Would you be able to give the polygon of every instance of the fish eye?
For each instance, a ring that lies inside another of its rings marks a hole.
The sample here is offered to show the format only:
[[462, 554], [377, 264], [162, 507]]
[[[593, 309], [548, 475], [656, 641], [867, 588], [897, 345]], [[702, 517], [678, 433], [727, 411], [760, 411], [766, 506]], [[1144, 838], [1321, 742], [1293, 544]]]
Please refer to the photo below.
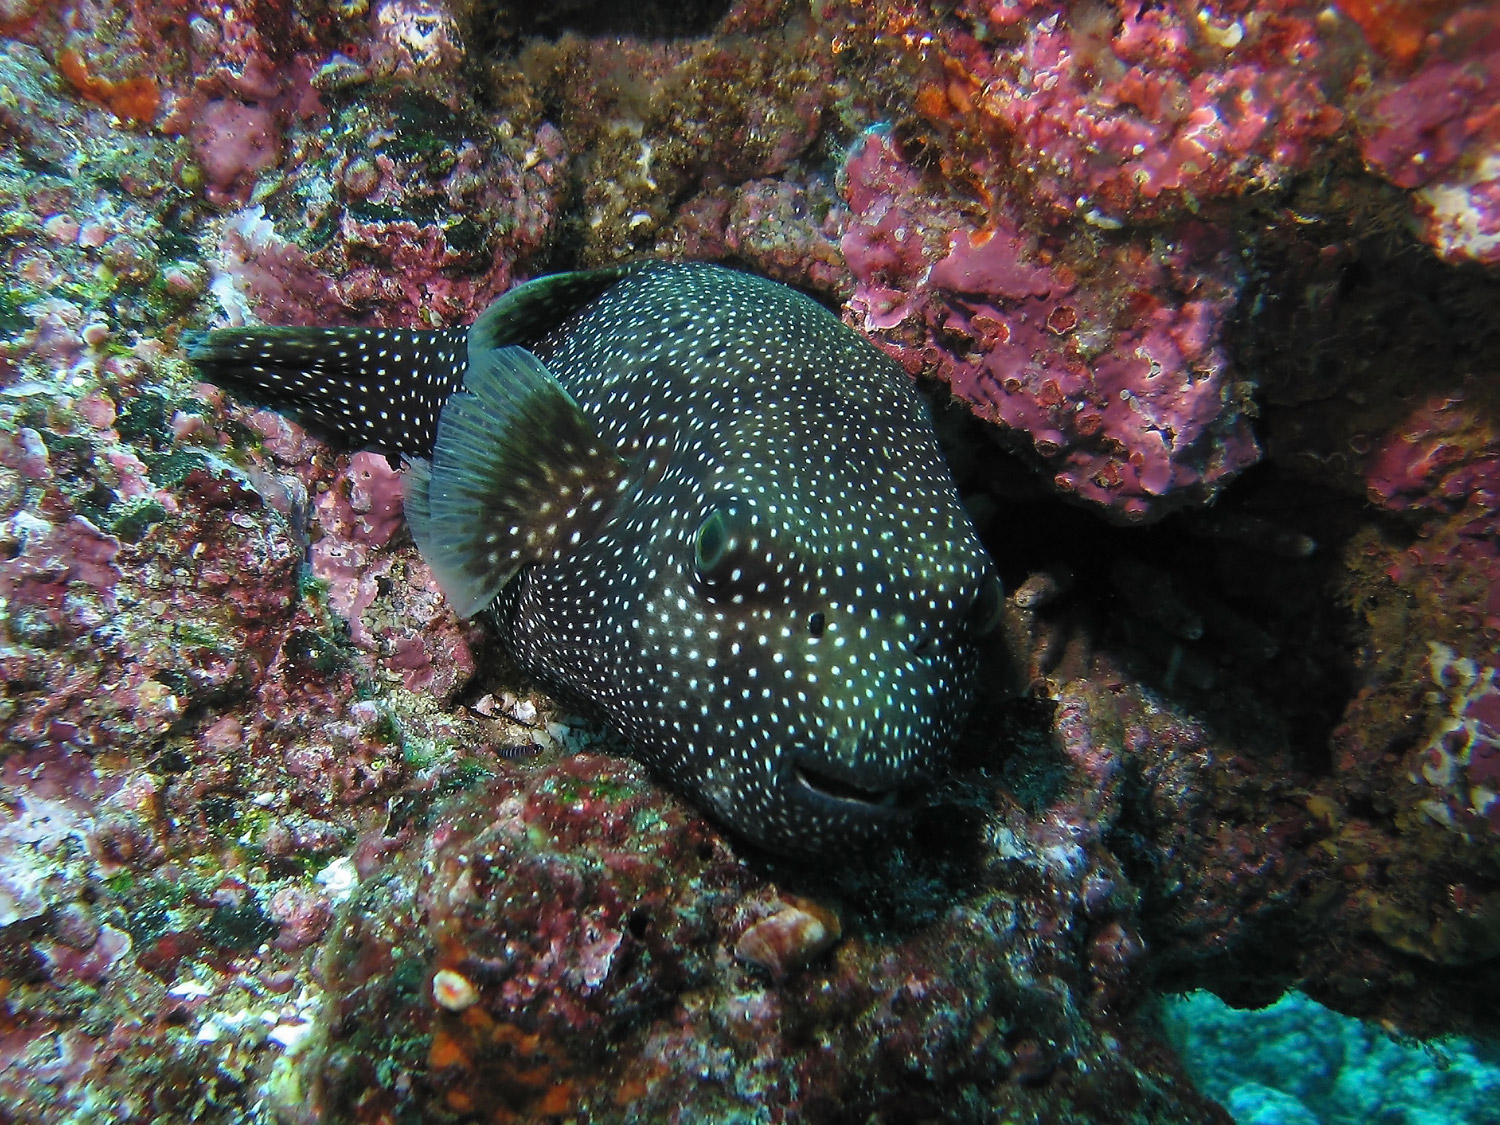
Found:
[[743, 584], [751, 577], [748, 553], [752, 540], [749, 514], [742, 506], [731, 503], [717, 505], [702, 521], [694, 536], [694, 567], [699, 580], [709, 586], [720, 588], [730, 585]]
[[970, 625], [975, 634], [982, 636], [992, 631], [999, 623], [1002, 615], [1004, 595], [1000, 581], [993, 571], [987, 570], [981, 584], [980, 589], [970, 610]]
[[824, 633], [826, 628], [826, 615], [820, 611], [814, 611], [807, 617], [807, 627], [809, 635], [815, 638], [821, 637]]
[[707, 576], [721, 568], [727, 555], [730, 537], [722, 511], [715, 509], [700, 525], [694, 539], [695, 567], [700, 576]]

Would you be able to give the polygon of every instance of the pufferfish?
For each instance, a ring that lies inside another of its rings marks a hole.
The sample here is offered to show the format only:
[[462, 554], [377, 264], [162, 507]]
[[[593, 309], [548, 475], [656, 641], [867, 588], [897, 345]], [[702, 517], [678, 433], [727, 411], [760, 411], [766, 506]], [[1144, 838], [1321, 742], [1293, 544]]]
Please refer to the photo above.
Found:
[[1002, 589], [942, 459], [925, 403], [897, 364], [811, 298], [780, 283], [715, 265], [652, 262], [538, 278], [499, 298], [469, 330], [259, 328], [214, 330], [190, 345], [189, 356], [207, 378], [296, 413], [346, 446], [380, 449], [406, 460], [405, 513], [417, 546], [460, 615], [490, 612], [501, 639], [523, 669], [553, 693], [616, 730], [639, 758], [750, 841], [782, 854], [848, 850], [884, 836], [938, 770], [977, 694], [979, 640], [999, 619]]

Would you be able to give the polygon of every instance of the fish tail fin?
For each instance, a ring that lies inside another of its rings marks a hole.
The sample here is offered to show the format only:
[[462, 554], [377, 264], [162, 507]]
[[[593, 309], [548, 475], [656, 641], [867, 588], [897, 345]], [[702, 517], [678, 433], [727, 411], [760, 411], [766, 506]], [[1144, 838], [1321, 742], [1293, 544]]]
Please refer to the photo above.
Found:
[[337, 442], [351, 448], [371, 447], [410, 457], [429, 455], [435, 438], [439, 413], [448, 396], [461, 387], [468, 359], [466, 330], [266, 327], [213, 330], [186, 340], [187, 356], [206, 380], [236, 390], [255, 402], [293, 413]]

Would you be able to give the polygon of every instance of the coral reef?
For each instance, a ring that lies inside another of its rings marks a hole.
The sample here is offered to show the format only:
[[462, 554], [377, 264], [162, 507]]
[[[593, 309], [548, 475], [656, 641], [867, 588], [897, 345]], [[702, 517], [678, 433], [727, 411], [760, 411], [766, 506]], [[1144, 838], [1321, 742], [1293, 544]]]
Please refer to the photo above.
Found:
[[1164, 1003], [1163, 1017], [1169, 1036], [1189, 1060], [1196, 1079], [1233, 1113], [1237, 1122], [1350, 1123], [1379, 1119], [1395, 1122], [1472, 1125], [1497, 1121], [1496, 1096], [1500, 1091], [1500, 1068], [1482, 1043], [1453, 1038], [1421, 1046], [1395, 1041], [1381, 1031], [1323, 1008], [1291, 992], [1273, 1005], [1256, 1013], [1235, 1013], [1208, 995], [1196, 994]]
[[[429, 0], [0, 0], [0, 1064], [0, 1120], [730, 1120], [1205, 1121], [1306, 1110], [1315, 1076], [1280, 1100], [1182, 1062], [1190, 1038], [1156, 1024], [1156, 993], [1205, 987], [1241, 1006], [1269, 1004], [1288, 987], [1412, 1035], [1495, 1031], [1500, 1001], [1500, 395], [1499, 34], [1492, 5], [1444, 0], [1190, 3], [862, 0], [646, 6], [632, 18], [589, 6]], [[810, 865], [755, 855], [539, 695], [443, 600], [400, 519], [400, 474], [381, 456], [333, 451], [299, 424], [196, 383], [180, 355], [183, 334], [215, 323], [462, 325], [519, 278], [646, 253], [727, 259], [814, 291], [932, 386], [955, 477], [1012, 593], [1003, 633], [1016, 658], [911, 831], [861, 861]]]
[[1361, 154], [1370, 167], [1402, 188], [1411, 189], [1423, 239], [1445, 260], [1500, 264], [1500, 120], [1494, 107], [1500, 98], [1500, 16], [1486, 5], [1396, 5], [1406, 19], [1383, 19], [1355, 4], [1352, 13], [1378, 50], [1396, 64], [1374, 78], [1358, 118]]
[[981, 417], [1024, 437], [1061, 492], [1098, 505], [1122, 521], [1136, 521], [1211, 499], [1228, 480], [1258, 459], [1248, 384], [1233, 379], [1219, 337], [1238, 288], [1238, 269], [1222, 232], [1197, 224], [1183, 225], [1176, 238], [1158, 236], [1101, 246], [1090, 236], [1074, 247], [1042, 246], [1021, 232], [1017, 217], [995, 212], [980, 226], [934, 207], [915, 168], [902, 159], [890, 136], [876, 132], [854, 149], [845, 169], [847, 198], [854, 215], [841, 246], [859, 284], [849, 304], [858, 322], [912, 371], [938, 375]]
[[[777, 906], [773, 891], [698, 820], [662, 796], [638, 767], [581, 756], [534, 763], [432, 809], [422, 844], [403, 848], [387, 838], [346, 909], [325, 968], [330, 998], [321, 1038], [306, 1046], [311, 1101], [286, 1106], [298, 1120], [375, 1121], [386, 1115], [527, 1120], [565, 1114], [600, 1122], [727, 1120], [766, 1109], [787, 1120], [836, 1120], [852, 1113], [892, 1121], [924, 1116], [981, 1121], [1006, 1112], [1080, 1121], [1223, 1119], [1181, 1083], [1168, 1059], [1126, 1022], [1095, 1028], [1072, 1013], [1075, 1004], [1107, 1011], [1120, 999], [1144, 948], [1087, 839], [1070, 838], [1061, 824], [988, 828], [1004, 845], [980, 891], [941, 907], [929, 901], [927, 924], [896, 942], [868, 917], [828, 953], [826, 935], [765, 971], [735, 962], [767, 947], [766, 926], [796, 926], [792, 913], [831, 927], [831, 912], [816, 901]], [[1063, 932], [1088, 935], [1076, 955], [1061, 952]]]
[[[834, 60], [825, 30], [798, 5], [753, 3], [739, 6], [722, 19], [718, 36], [691, 39], [583, 38], [566, 34], [554, 41], [531, 40], [512, 59], [492, 64], [490, 76], [497, 98], [516, 122], [538, 119], [548, 101], [559, 106], [555, 117], [570, 143], [577, 186], [564, 235], [577, 244], [577, 260], [586, 266], [650, 251], [672, 226], [679, 208], [708, 207], [730, 192], [744, 197], [739, 206], [751, 212], [737, 225], [744, 241], [778, 237], [746, 224], [768, 209], [799, 210], [797, 203], [776, 198], [786, 190], [819, 194], [819, 177], [807, 165], [829, 107]], [[828, 235], [806, 211], [827, 211], [827, 204], [813, 204], [779, 237], [802, 240], [827, 241]], [[783, 275], [802, 259], [784, 248], [780, 253]], [[770, 176], [790, 182], [788, 188], [753, 185]], [[760, 252], [770, 261], [777, 255], [775, 244]], [[838, 268], [825, 252], [824, 272]]]
[[[1223, 345], [1225, 321], [1244, 282], [1233, 227], [1203, 221], [1252, 207], [1325, 157], [1345, 118], [1323, 78], [1339, 48], [1319, 34], [1315, 9], [1297, 4], [1219, 7], [1037, 3], [959, 4], [953, 19], [927, 24], [902, 4], [874, 4], [868, 18], [851, 17], [850, 37], [869, 55], [894, 55], [914, 112], [891, 138], [872, 139], [848, 161], [846, 194], [856, 215], [843, 246], [860, 285], [852, 305], [860, 321], [916, 369], [934, 371], [982, 417], [998, 423], [1051, 472], [1055, 487], [1126, 521], [1153, 519], [1185, 505], [1202, 505], [1257, 459], [1250, 382], [1229, 364]], [[916, 173], [912, 160], [937, 162], [943, 182]]]

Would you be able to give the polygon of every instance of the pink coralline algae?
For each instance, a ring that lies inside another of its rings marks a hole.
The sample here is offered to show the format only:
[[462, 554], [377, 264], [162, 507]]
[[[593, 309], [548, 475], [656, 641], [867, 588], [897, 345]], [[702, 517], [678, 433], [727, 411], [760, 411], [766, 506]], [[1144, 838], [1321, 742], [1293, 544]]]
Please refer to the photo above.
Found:
[[191, 133], [198, 159], [211, 186], [220, 193], [237, 186], [246, 194], [259, 173], [275, 165], [280, 159], [280, 131], [270, 108], [225, 98], [207, 100], [193, 125]]
[[411, 690], [446, 696], [474, 672], [473, 629], [458, 620], [443, 600], [429, 569], [408, 544], [403, 551], [386, 550], [394, 535], [404, 527], [401, 477], [380, 454], [355, 454], [348, 467], [314, 503], [321, 535], [311, 549], [312, 574], [329, 584], [328, 603], [349, 625], [352, 644], [378, 657], [385, 669]]
[[750, 264], [757, 271], [788, 282], [814, 288], [840, 299], [848, 298], [853, 283], [839, 243], [848, 220], [847, 210], [825, 177], [813, 177], [806, 183], [775, 179], [756, 179], [732, 189], [712, 189], [686, 202], [658, 239], [656, 249], [662, 256], [696, 258], [734, 258]]
[[421, 80], [441, 97], [445, 85], [451, 98], [454, 85], [446, 81], [464, 62], [465, 54], [462, 35], [453, 11], [440, 0], [379, 0], [372, 13], [368, 50], [369, 70], [373, 77]]
[[[539, 246], [549, 231], [556, 199], [553, 181], [564, 152], [558, 132], [545, 124], [525, 143], [502, 147], [485, 122], [458, 117], [439, 104], [412, 93], [366, 107], [383, 109], [388, 133], [398, 138], [419, 124], [446, 147], [437, 154], [393, 140], [375, 147], [361, 181], [352, 173], [362, 156], [353, 151], [333, 154], [336, 174], [341, 163], [344, 203], [309, 202], [333, 241], [307, 253], [314, 272], [296, 274], [315, 287], [321, 280], [352, 317], [381, 323], [434, 325], [470, 322], [513, 279], [512, 263]], [[437, 201], [455, 216], [437, 225], [419, 217]], [[309, 169], [299, 178], [299, 190], [320, 196], [318, 174]]]
[[455, 110], [416, 87], [382, 87], [368, 98], [337, 110], [337, 128], [321, 118], [299, 126], [287, 161], [273, 173], [284, 181], [286, 205], [254, 205], [226, 217], [213, 288], [232, 324], [253, 318], [279, 324], [308, 325], [358, 322], [399, 326], [466, 324], [513, 281], [513, 263], [539, 247], [548, 234], [556, 203], [555, 178], [565, 153], [558, 130], [544, 123], [530, 137], [505, 139], [470, 106]]
[[117, 539], [103, 533], [82, 515], [74, 515], [60, 527], [38, 526], [27, 521], [16, 521], [18, 552], [0, 568], [0, 593], [15, 610], [41, 610], [53, 626], [62, 627], [69, 584], [75, 582], [99, 595], [104, 608], [114, 609], [114, 587], [121, 574], [114, 562], [121, 546]]
[[[739, 0], [714, 26], [639, 34], [637, 6], [545, 5], [557, 22], [533, 35], [523, 8], [432, 0], [0, 1], [0, 214], [0, 1119], [153, 1121], [646, 1120], [1216, 1122], [1228, 1117], [1193, 1088], [1144, 1015], [1158, 991], [1211, 986], [1241, 1005], [1265, 1004], [1293, 980], [1344, 1008], [1419, 1034], [1493, 1025], [1499, 1004], [1500, 481], [1493, 270], [1500, 252], [1500, 56], [1493, 5], [1444, 0], [1103, 1]], [[987, 671], [987, 709], [909, 832], [863, 857], [807, 865], [752, 854], [518, 677], [445, 603], [404, 527], [401, 471], [198, 383], [181, 359], [184, 334], [218, 324], [457, 326], [523, 277], [649, 254], [723, 259], [815, 291], [919, 377], [935, 376], [983, 425], [954, 412], [953, 468], [1006, 580], [1016, 674]], [[1043, 472], [1026, 480], [993, 438]]]
[[[1500, 436], [1489, 414], [1488, 398], [1479, 382], [1471, 380], [1454, 394], [1438, 397], [1414, 410], [1374, 453], [1367, 475], [1369, 500], [1387, 509], [1408, 513], [1421, 522], [1420, 537], [1407, 554], [1409, 565], [1419, 569], [1437, 567], [1468, 577], [1462, 597], [1450, 601], [1446, 608], [1452, 621], [1477, 634], [1500, 634]], [[1393, 581], [1402, 582], [1406, 574], [1399, 567], [1390, 574]]]
[[253, 314], [271, 317], [285, 324], [300, 325], [327, 323], [338, 316], [341, 307], [331, 282], [320, 274], [301, 246], [279, 235], [260, 207], [253, 207], [233, 215], [224, 223], [219, 260], [216, 264], [213, 291], [232, 325], [246, 323]]
[[1386, 569], [1387, 580], [1408, 588], [1445, 591], [1438, 627], [1427, 639], [1426, 669], [1431, 686], [1421, 744], [1412, 754], [1411, 779], [1431, 788], [1420, 799], [1420, 807], [1431, 819], [1464, 832], [1487, 825], [1490, 832], [1500, 833], [1500, 694], [1494, 648], [1482, 638], [1500, 636], [1500, 437], [1486, 411], [1487, 396], [1472, 382], [1462, 392], [1436, 399], [1415, 409], [1374, 454], [1368, 474], [1370, 500], [1419, 521], [1417, 539]]
[[[189, 700], [252, 681], [267, 661], [266, 630], [289, 605], [293, 557], [286, 539], [262, 538], [231, 525], [232, 513], [208, 507], [136, 543], [123, 545], [78, 515], [40, 535], [6, 564], [0, 582], [12, 638], [26, 643], [7, 651], [9, 692], [28, 703], [6, 731], [8, 738], [36, 747], [119, 745], [159, 736], [180, 720]], [[173, 646], [167, 637], [121, 629], [123, 622], [149, 609], [166, 595], [196, 612], [196, 626]], [[198, 571], [192, 586], [173, 593], [175, 562], [164, 570], [157, 568], [178, 547], [168, 536], [196, 531], [214, 545], [199, 548]], [[90, 659], [62, 662], [47, 659], [47, 652], [91, 637]], [[248, 589], [236, 584], [243, 567], [263, 567], [267, 586]], [[186, 485], [202, 498], [207, 480]]]
[[[379, 3], [298, 5], [288, 0], [207, 0], [186, 10], [142, 4], [117, 9], [84, 4], [56, 6], [24, 31], [37, 52], [20, 56], [50, 70], [46, 59], [77, 60], [91, 81], [119, 83], [146, 75], [161, 104], [153, 136], [140, 142], [171, 150], [172, 163], [163, 169], [137, 164], [120, 175], [130, 196], [159, 192], [166, 178], [224, 215], [220, 254], [208, 259], [227, 316], [280, 323], [466, 324], [514, 280], [514, 265], [537, 251], [548, 238], [558, 204], [556, 181], [567, 156], [557, 127], [540, 119], [521, 124], [480, 108], [460, 73], [468, 56], [458, 14], [439, 0], [383, 0]], [[23, 113], [29, 143], [62, 159], [70, 136], [108, 134], [108, 97], [90, 84], [89, 129], [77, 105], [63, 107], [71, 121], [42, 129], [47, 114]], [[115, 274], [150, 282], [155, 272], [137, 251], [150, 246], [127, 238], [114, 250], [100, 249]], [[32, 254], [26, 263], [31, 276], [46, 281], [57, 275], [46, 254]], [[178, 293], [196, 295], [186, 264], [169, 267]], [[26, 84], [18, 105], [28, 108], [54, 93]]]
[[1413, 189], [1415, 211], [1424, 238], [1444, 260], [1500, 264], [1500, 16], [1489, 6], [1473, 5], [1453, 13], [1431, 37], [1431, 44], [1411, 74], [1398, 67], [1376, 79], [1357, 118], [1361, 154], [1372, 169], [1402, 188]]
[[[1099, 836], [1067, 823], [1023, 839], [1005, 834], [985, 881], [1017, 891], [979, 890], [940, 912], [896, 942], [840, 923], [828, 908], [772, 889], [628, 764], [580, 756], [504, 769], [488, 786], [442, 805], [424, 844], [389, 841], [387, 856], [359, 887], [324, 963], [332, 997], [317, 1048], [298, 1061], [311, 1095], [303, 1120], [370, 1121], [401, 1103], [430, 1115], [453, 1109], [491, 1119], [535, 1119], [568, 1113], [595, 1122], [724, 1120], [749, 1108], [804, 1121], [842, 1121], [851, 1113], [890, 1122], [936, 1116], [976, 1122], [1046, 1104], [1056, 1121], [1122, 1121], [1149, 1108], [1156, 1121], [1224, 1121], [1127, 1027], [1100, 1034], [1070, 1013], [1091, 976], [1112, 983], [1100, 1006], [1123, 1002], [1142, 950], [1122, 894], [1099, 888]], [[1069, 952], [1080, 935], [1091, 935], [1089, 971]], [[1109, 1105], [1093, 1091], [1099, 1073], [1109, 1074]], [[815, 958], [843, 930], [837, 956]]]
[[1275, 188], [1311, 162], [1344, 121], [1319, 80], [1329, 52], [1318, 31], [1318, 7], [1294, 1], [1258, 5], [1239, 0], [1207, 6], [1128, 2], [1071, 11], [1051, 0], [973, 0], [959, 5], [955, 21], [936, 24], [919, 48], [930, 60], [930, 81], [916, 109], [941, 123], [969, 118], [987, 139], [1005, 145], [1040, 207], [1098, 222], [1139, 221], [1179, 214], [1220, 198], [1234, 199], [1250, 187]]
[[1050, 472], [1057, 490], [1102, 507], [1117, 519], [1134, 521], [1206, 499], [1258, 458], [1247, 386], [1235, 378], [1220, 338], [1225, 318], [1237, 298], [1238, 268], [1222, 234], [1196, 223], [1183, 223], [1175, 231], [1096, 246], [1094, 262], [1077, 260], [1078, 246], [1055, 246], [1021, 234], [1016, 220], [1002, 213], [981, 228], [927, 201], [920, 179], [886, 133], [868, 135], [846, 165], [845, 192], [853, 214], [842, 248], [859, 284], [849, 305], [856, 322], [913, 372], [937, 374], [980, 416], [1019, 436]]
[[[1408, 191], [1427, 242], [1449, 260], [1492, 261], [1500, 242], [1500, 213], [1496, 209], [1495, 15], [1481, 4], [1388, 5], [1372, 15], [1357, 0], [1341, 5], [1370, 33], [1392, 20], [1421, 29], [1397, 61], [1365, 46], [1359, 28], [1331, 8], [1290, 0], [1270, 4], [1061, 6], [1048, 0], [973, 0], [938, 21], [919, 6], [870, 2], [846, 11], [848, 41], [901, 58], [909, 110], [890, 135], [867, 138], [846, 160], [844, 187], [852, 215], [842, 246], [858, 283], [849, 311], [913, 369], [936, 373], [980, 416], [998, 422], [1045, 465], [1058, 490], [1101, 506], [1115, 519], [1138, 521], [1208, 501], [1261, 455], [1252, 433], [1254, 370], [1232, 362], [1226, 331], [1251, 279], [1256, 208], [1276, 205], [1358, 145], [1368, 167]], [[992, 275], [978, 257], [1019, 264], [1010, 278]]]

